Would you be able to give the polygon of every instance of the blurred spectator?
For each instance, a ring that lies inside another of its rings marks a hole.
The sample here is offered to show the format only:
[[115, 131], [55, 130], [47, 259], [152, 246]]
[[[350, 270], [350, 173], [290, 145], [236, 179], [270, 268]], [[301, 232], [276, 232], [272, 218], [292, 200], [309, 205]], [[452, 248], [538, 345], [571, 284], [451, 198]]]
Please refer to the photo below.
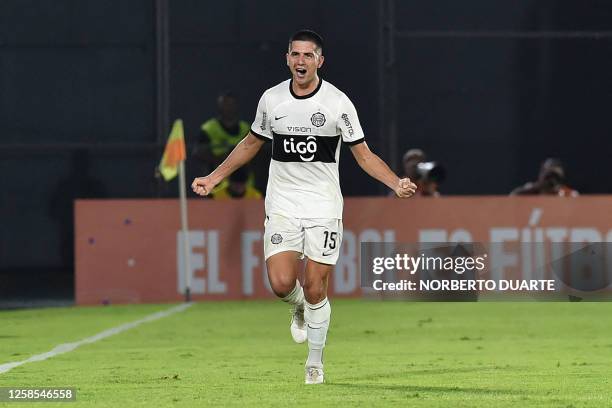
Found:
[[[231, 91], [227, 91], [220, 94], [217, 100], [218, 116], [205, 121], [201, 126], [199, 139], [193, 152], [193, 156], [200, 162], [198, 173], [207, 174], [219, 165], [227, 156], [231, 151], [246, 135], [250, 129], [250, 124], [239, 118], [239, 106], [237, 97]], [[249, 185], [254, 185], [254, 176], [251, 172], [249, 175]]]
[[417, 178], [415, 182], [417, 185], [417, 191], [416, 195], [424, 197], [439, 197], [440, 195], [438, 189], [440, 184], [444, 181], [446, 173], [444, 168], [435, 162], [421, 162], [416, 165]]
[[235, 199], [243, 198], [246, 199], [262, 199], [262, 194], [257, 189], [247, 184], [248, 175], [244, 168], [238, 168], [228, 179], [228, 183], [221, 184], [221, 185], [212, 191], [212, 198], [216, 200]]
[[[445, 170], [435, 162], [426, 162], [427, 157], [424, 151], [417, 148], [406, 150], [402, 158], [402, 167], [400, 170], [401, 177], [407, 177], [417, 185], [417, 190], [414, 197], [436, 197], [440, 196], [438, 189], [439, 185], [445, 179]], [[389, 196], [395, 196], [393, 193]]]
[[410, 178], [413, 182], [418, 179], [417, 166], [420, 163], [426, 161], [426, 155], [421, 149], [415, 148], [409, 150], [404, 153], [402, 160], [402, 168], [400, 172], [401, 177], [406, 177]]
[[512, 191], [510, 195], [554, 195], [566, 197], [574, 197], [578, 196], [578, 192], [565, 184], [565, 172], [561, 161], [556, 158], [547, 158], [541, 165], [537, 181], [528, 182]]

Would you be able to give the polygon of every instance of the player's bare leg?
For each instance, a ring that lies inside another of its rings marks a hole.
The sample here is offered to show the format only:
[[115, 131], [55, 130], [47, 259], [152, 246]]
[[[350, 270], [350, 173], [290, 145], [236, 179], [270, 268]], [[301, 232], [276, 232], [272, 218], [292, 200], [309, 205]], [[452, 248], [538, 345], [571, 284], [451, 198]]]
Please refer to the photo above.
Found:
[[325, 345], [327, 332], [329, 327], [331, 312], [330, 304], [327, 298], [328, 277], [333, 269], [333, 265], [324, 264], [309, 259], [306, 266], [304, 286], [304, 293], [306, 301], [305, 308], [305, 319], [307, 327], [307, 332], [309, 352], [305, 367], [305, 384], [317, 384], [322, 383], [324, 378], [323, 369], [323, 349]]
[[295, 342], [300, 343], [305, 342], [307, 335], [304, 318], [304, 292], [297, 278], [300, 264], [299, 258], [300, 253], [293, 251], [284, 251], [271, 256], [266, 261], [268, 276], [272, 290], [283, 301], [292, 305], [292, 318], [290, 326], [290, 331]]

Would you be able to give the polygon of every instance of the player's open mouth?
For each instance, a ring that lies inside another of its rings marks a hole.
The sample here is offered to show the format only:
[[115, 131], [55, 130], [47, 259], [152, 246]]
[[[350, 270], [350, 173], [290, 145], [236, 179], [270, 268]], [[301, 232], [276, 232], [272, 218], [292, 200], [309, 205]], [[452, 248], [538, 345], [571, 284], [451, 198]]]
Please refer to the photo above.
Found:
[[301, 78], [305, 77], [307, 70], [303, 68], [296, 68], [296, 72], [297, 76]]

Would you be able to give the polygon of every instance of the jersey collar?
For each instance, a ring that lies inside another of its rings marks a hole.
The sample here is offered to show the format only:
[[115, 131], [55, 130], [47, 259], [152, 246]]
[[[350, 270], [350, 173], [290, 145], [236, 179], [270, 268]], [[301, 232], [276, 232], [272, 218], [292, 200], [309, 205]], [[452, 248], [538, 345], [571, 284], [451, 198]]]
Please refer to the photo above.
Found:
[[295, 94], [292, 87], [293, 79], [290, 80], [289, 87], [290, 92], [292, 96], [296, 99], [305, 99], [309, 98], [313, 96], [320, 90], [323, 80], [320, 76], [319, 78], [319, 82], [315, 90], [308, 94], [300, 96], [300, 95]]

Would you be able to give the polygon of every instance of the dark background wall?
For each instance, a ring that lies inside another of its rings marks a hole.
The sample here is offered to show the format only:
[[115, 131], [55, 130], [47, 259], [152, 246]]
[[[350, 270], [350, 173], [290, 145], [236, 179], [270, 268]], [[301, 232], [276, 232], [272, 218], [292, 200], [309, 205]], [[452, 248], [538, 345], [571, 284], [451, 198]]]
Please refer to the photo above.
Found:
[[[379, 119], [379, 1], [315, 1], [307, 2], [174, 0], [168, 3], [170, 88], [169, 118], [184, 118], [189, 144], [195, 141], [200, 122], [215, 114], [215, 96], [220, 90], [234, 89], [240, 97], [243, 117], [250, 121], [262, 91], [288, 77], [284, 57], [288, 35], [297, 28], [312, 27], [326, 38], [326, 62], [321, 75], [347, 93], [357, 107], [370, 146], [388, 161], [396, 161], [408, 147], [421, 147], [451, 171], [443, 194], [507, 194], [513, 187], [535, 177], [541, 159], [556, 155], [565, 161], [570, 183], [583, 193], [612, 193], [610, 160], [612, 150], [610, 113], [612, 86], [612, 3], [605, 1], [499, 1], [407, 0], [395, 2], [394, 23], [398, 34], [394, 38], [397, 104], [393, 112], [398, 121], [397, 146], [390, 150]], [[70, 294], [72, 281], [71, 202], [76, 197], [155, 197], [176, 195], [176, 182], [164, 185], [152, 177], [163, 147], [158, 125], [157, 10], [155, 0], [59, 1], [1, 0], [0, 5], [0, 271], [0, 295], [25, 293], [16, 276], [25, 277], [57, 293]], [[346, 195], [382, 194], [379, 184], [363, 175], [345, 149], [341, 162], [342, 186]], [[197, 163], [188, 162], [190, 176], [198, 173]]]

